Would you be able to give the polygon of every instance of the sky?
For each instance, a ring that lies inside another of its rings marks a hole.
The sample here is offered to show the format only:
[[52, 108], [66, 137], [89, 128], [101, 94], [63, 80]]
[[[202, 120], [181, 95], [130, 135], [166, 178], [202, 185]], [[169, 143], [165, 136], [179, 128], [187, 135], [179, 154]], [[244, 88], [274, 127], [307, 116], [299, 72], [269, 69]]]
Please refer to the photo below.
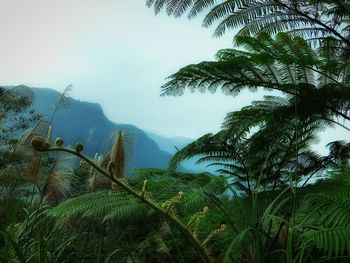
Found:
[[[144, 0], [30, 0], [0, 0], [0, 60], [3, 64], [0, 68], [0, 80], [2, 85], [28, 84], [32, 86], [53, 88], [61, 92], [68, 84], [73, 84], [72, 98], [100, 103], [107, 117], [118, 123], [129, 123], [144, 129], [168, 136], [182, 136], [195, 138], [207, 132], [214, 132], [218, 130], [226, 113], [243, 105], [241, 101], [219, 94], [187, 94], [181, 97], [160, 97], [160, 86], [166, 82], [166, 77], [186, 65], [204, 60], [212, 60], [219, 49], [231, 46], [231, 35], [221, 38], [212, 38], [212, 30], [201, 28], [201, 20], [173, 19], [165, 15], [155, 16], [153, 10], [146, 7]], [[245, 101], [251, 99], [246, 96]]]
[[[239, 109], [253, 100], [262, 98], [262, 92], [254, 94], [247, 91], [234, 98], [225, 96], [219, 92], [214, 94], [188, 93], [180, 97], [160, 97], [160, 86], [166, 82], [165, 78], [184, 66], [206, 60], [213, 60], [215, 54], [219, 49], [231, 47], [233, 31], [220, 38], [212, 38], [213, 28], [206, 29], [201, 27], [201, 18], [193, 20], [171, 18], [163, 14], [155, 16], [153, 10], [146, 7], [144, 0], [0, 0], [0, 62], [0, 85], [26, 84], [37, 87], [46, 87], [61, 91], [69, 84], [73, 84], [72, 97], [80, 100], [100, 103], [107, 117], [115, 122], [132, 124], [142, 129], [170, 137], [177, 136], [196, 138], [206, 133], [218, 131], [227, 112]], [[322, 145], [334, 138], [347, 138], [348, 132], [339, 129], [333, 130], [329, 129], [321, 138]]]

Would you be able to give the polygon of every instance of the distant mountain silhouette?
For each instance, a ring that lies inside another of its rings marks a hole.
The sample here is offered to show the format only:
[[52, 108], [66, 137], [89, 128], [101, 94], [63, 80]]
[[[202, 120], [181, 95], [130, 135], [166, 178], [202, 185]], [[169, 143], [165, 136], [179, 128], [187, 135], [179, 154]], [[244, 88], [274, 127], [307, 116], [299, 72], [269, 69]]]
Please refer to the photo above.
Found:
[[[122, 130], [131, 136], [132, 148], [130, 156], [130, 160], [128, 165], [129, 171], [134, 168], [150, 167], [159, 168], [166, 168], [167, 164], [171, 157], [170, 153], [161, 150], [155, 142], [147, 136], [144, 131], [132, 125], [124, 124], [116, 124], [109, 120], [104, 114], [100, 105], [96, 103], [85, 102], [69, 98], [69, 104], [57, 112], [53, 121], [53, 137], [59, 136], [64, 138], [65, 144], [69, 145], [73, 145], [78, 141], [83, 143], [87, 154], [92, 156], [96, 153], [105, 153], [110, 145], [107, 138], [112, 138], [112, 134], [117, 130]], [[31, 88], [35, 96], [33, 107], [40, 115], [50, 117], [53, 111], [53, 107], [61, 93], [51, 89], [43, 88]]]
[[148, 136], [154, 141], [157, 143], [160, 149], [169, 153], [173, 155], [177, 152], [177, 150], [182, 148], [190, 143], [194, 141], [194, 139], [183, 137], [167, 137], [157, 134], [153, 132], [146, 131]]
[[[179, 150], [186, 146], [194, 141], [194, 139], [183, 137], [165, 137], [152, 132], [147, 132], [148, 135], [151, 139], [157, 143], [160, 149], [169, 153], [173, 155]], [[200, 173], [205, 172], [215, 173], [216, 171], [219, 167], [215, 166], [216, 167], [212, 166], [208, 167], [209, 163], [211, 162], [200, 163], [202, 164], [196, 164], [197, 159], [199, 158], [190, 158], [192, 159], [182, 161], [181, 163], [181, 167], [177, 170], [181, 170], [183, 166], [183, 168], [189, 171]]]

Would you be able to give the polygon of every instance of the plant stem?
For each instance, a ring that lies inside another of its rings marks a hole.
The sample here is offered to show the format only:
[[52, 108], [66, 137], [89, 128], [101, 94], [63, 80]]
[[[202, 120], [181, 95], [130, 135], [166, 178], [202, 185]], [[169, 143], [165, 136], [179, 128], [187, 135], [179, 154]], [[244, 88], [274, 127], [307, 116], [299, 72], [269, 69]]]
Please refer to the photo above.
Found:
[[192, 246], [197, 252], [202, 262], [209, 263], [213, 262], [210, 257], [207, 253], [204, 248], [200, 243], [197, 238], [195, 238], [189, 229], [187, 229], [185, 225], [178, 219], [163, 209], [153, 202], [148, 199], [141, 193], [139, 193], [126, 184], [110, 175], [109, 172], [99, 166], [93, 161], [86, 156], [72, 149], [61, 147], [52, 147], [45, 151], [60, 151], [69, 153], [75, 155], [85, 161], [103, 175], [118, 185], [124, 190], [138, 199], [149, 207], [151, 208], [168, 220], [187, 238], [189, 242]]

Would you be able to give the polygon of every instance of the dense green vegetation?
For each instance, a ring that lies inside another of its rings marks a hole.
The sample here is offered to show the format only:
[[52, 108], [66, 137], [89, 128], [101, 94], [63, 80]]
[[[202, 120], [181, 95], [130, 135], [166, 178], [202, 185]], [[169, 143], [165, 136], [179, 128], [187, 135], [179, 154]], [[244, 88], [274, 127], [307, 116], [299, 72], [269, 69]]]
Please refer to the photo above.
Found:
[[[234, 96], [244, 89], [273, 91], [264, 98], [227, 115], [220, 132], [205, 135], [177, 152], [171, 160], [167, 171], [155, 169], [137, 169], [130, 178], [125, 176], [128, 136], [122, 131], [117, 131], [108, 155], [89, 157], [84, 154], [84, 146], [79, 142], [72, 148], [65, 145], [64, 138], [51, 139], [55, 114], [67, 102], [68, 88], [58, 99], [50, 121], [40, 120], [16, 141], [11, 138], [17, 134], [3, 129], [2, 145], [0, 233], [0, 262], [324, 262], [350, 262], [350, 174], [349, 169], [350, 143], [342, 141], [329, 142], [329, 155], [322, 156], [310, 149], [321, 130], [327, 127], [339, 127], [349, 130], [350, 80], [349, 56], [350, 42], [350, 2], [346, 0], [333, 1], [321, 0], [296, 1], [290, 0], [231, 0], [223, 1], [201, 0], [148, 0], [146, 5], [154, 7], [156, 14], [164, 9], [169, 15], [180, 16], [186, 14], [191, 18], [205, 12], [204, 27], [218, 22], [214, 35], [220, 36], [229, 29], [239, 29], [234, 38], [234, 48], [219, 50], [215, 60], [187, 66], [174, 73], [162, 88], [163, 95], [182, 95], [185, 89], [214, 92], [219, 88], [227, 95]], [[14, 120], [10, 112], [20, 113], [30, 105], [30, 94], [2, 88], [0, 96], [2, 127], [12, 127], [17, 131], [25, 129], [34, 116]], [[180, 161], [198, 156], [200, 162], [211, 162], [221, 175], [179, 173], [174, 171]]]

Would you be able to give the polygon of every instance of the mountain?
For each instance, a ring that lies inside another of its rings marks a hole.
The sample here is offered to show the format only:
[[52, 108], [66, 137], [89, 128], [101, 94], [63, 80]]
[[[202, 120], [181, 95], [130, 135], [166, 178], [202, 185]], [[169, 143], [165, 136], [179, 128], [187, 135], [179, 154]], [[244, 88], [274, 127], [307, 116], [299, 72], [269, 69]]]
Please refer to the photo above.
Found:
[[[78, 141], [83, 143], [85, 151], [88, 155], [92, 156], [96, 153], [105, 153], [112, 143], [108, 143], [108, 138], [112, 138], [113, 133], [117, 130], [122, 130], [130, 136], [132, 141], [132, 148], [130, 157], [130, 161], [128, 165], [129, 169], [147, 167], [162, 168], [166, 167], [171, 157], [171, 153], [161, 150], [158, 146], [144, 131], [132, 125], [124, 124], [117, 124], [112, 122], [105, 116], [100, 104], [81, 101], [69, 97], [67, 106], [57, 111], [53, 120], [53, 138], [59, 136], [63, 138], [66, 145], [73, 145]], [[53, 107], [60, 95], [60, 93], [51, 89], [43, 88], [31, 88], [35, 96], [33, 103], [33, 109], [42, 116], [50, 117], [53, 111]]]
[[148, 135], [152, 140], [156, 142], [160, 149], [169, 153], [173, 155], [174, 154], [176, 153], [177, 149], [180, 149], [194, 141], [194, 139], [183, 137], [165, 137], [152, 132], [146, 131]]
[[[157, 143], [160, 149], [169, 153], [173, 156], [176, 152], [194, 141], [194, 139], [183, 137], [174, 137], [170, 138], [162, 136], [152, 132], [147, 132], [148, 136], [155, 142]], [[198, 173], [206, 172], [215, 173], [218, 168], [218, 167], [211, 166], [207, 166], [211, 163], [207, 162], [206, 162], [199, 164], [196, 163], [198, 159], [199, 158], [191, 158], [191, 159], [181, 162], [181, 167], [182, 167], [186, 170]]]

